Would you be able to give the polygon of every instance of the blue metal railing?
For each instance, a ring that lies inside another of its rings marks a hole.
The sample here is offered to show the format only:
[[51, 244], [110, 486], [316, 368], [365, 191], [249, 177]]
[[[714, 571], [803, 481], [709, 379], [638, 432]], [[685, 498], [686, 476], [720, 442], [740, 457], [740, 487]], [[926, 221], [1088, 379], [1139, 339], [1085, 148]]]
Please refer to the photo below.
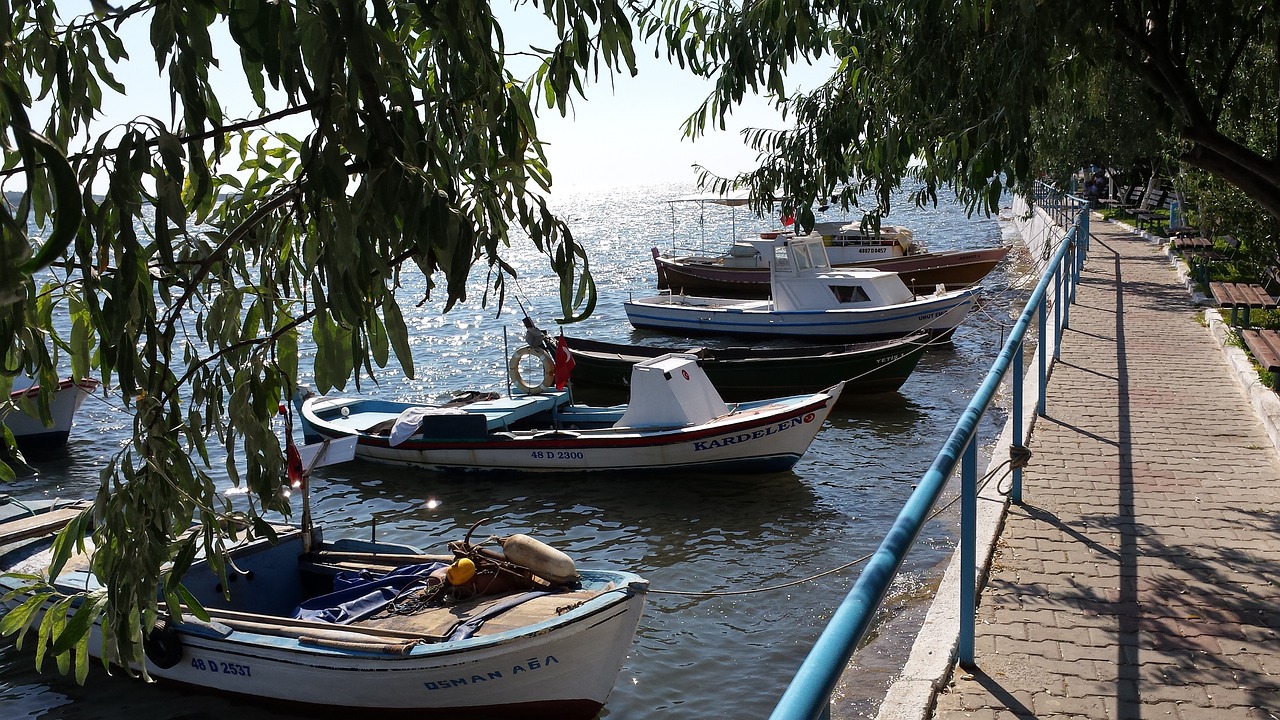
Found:
[[[900, 567], [957, 466], [961, 464], [961, 598], [958, 661], [963, 666], [973, 665], [976, 594], [976, 561], [977, 431], [981, 418], [989, 408], [1006, 374], [1013, 368], [1012, 391], [1013, 444], [1020, 446], [1025, 438], [1022, 419], [1023, 351], [1027, 330], [1038, 315], [1039, 397], [1035, 412], [1043, 416], [1048, 373], [1046, 328], [1049, 305], [1054, 306], [1054, 360], [1062, 333], [1070, 319], [1066, 308], [1075, 298], [1075, 289], [1088, 245], [1088, 205], [1084, 199], [1067, 195], [1046, 185], [1037, 184], [1033, 202], [1068, 232], [1052, 257], [991, 368], [940, 451], [853, 586], [824, 629], [770, 716], [775, 720], [805, 720], [829, 717], [830, 696], [844, 669], [873, 622], [876, 613]], [[1022, 469], [1014, 463], [1012, 501], [1021, 501]]]

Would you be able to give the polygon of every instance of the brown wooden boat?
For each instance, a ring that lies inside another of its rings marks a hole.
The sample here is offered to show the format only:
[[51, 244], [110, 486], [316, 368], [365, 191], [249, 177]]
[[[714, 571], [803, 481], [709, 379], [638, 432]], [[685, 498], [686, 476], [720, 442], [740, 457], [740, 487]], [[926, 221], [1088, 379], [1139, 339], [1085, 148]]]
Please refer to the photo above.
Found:
[[[767, 298], [770, 294], [770, 278], [768, 265], [761, 261], [759, 266], [748, 266], [744, 259], [727, 256], [696, 256], [668, 257], [660, 255], [655, 248], [654, 258], [657, 269], [658, 287], [693, 294], [746, 298]], [[950, 290], [969, 286], [980, 281], [1005, 258], [1009, 251], [1008, 246], [981, 249], [927, 252], [845, 264], [833, 263], [833, 267], [867, 268], [898, 273], [903, 281], [915, 292], [933, 292], [939, 284]]]

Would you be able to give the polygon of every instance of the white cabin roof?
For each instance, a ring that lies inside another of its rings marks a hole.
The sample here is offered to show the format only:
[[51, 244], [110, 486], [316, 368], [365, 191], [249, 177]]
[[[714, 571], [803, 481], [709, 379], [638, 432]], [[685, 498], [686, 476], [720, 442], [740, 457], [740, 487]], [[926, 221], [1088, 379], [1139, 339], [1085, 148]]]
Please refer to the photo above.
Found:
[[630, 404], [614, 428], [684, 427], [706, 423], [729, 413], [729, 409], [697, 362], [696, 355], [671, 353], [640, 362], [632, 366]]
[[800, 311], [882, 306], [909, 302], [916, 297], [895, 273], [867, 269], [831, 268], [823, 241], [818, 235], [798, 236], [787, 235], [772, 239], [749, 240], [769, 262], [774, 309], [782, 311]]

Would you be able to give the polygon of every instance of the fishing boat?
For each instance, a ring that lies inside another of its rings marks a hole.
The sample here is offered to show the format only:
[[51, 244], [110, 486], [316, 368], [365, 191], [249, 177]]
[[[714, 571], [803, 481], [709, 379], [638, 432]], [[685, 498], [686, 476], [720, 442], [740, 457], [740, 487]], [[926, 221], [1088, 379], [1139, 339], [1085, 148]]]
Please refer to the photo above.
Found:
[[609, 388], [629, 387], [632, 365], [671, 352], [693, 355], [721, 396], [730, 401], [813, 392], [844, 381], [843, 400], [855, 395], [897, 391], [908, 378], [929, 346], [927, 334], [920, 333], [906, 338], [850, 344], [788, 347], [674, 347], [616, 343], [566, 336], [567, 345], [574, 360], [572, 379], [577, 389], [585, 385]]
[[764, 473], [789, 471], [808, 448], [841, 393], [843, 382], [819, 392], [765, 400], [726, 404], [692, 355], [669, 354], [635, 363], [630, 372], [630, 403], [610, 406], [573, 404], [570, 391], [516, 384], [534, 391], [443, 406], [363, 398], [307, 397], [299, 408], [305, 436], [311, 439], [357, 437], [356, 457], [377, 462], [417, 466], [437, 471], [574, 472], [658, 472], [676, 470], [707, 472]]
[[[898, 225], [882, 225], [875, 231], [863, 228], [860, 222], [818, 222], [809, 235], [823, 240], [831, 267], [875, 269], [898, 273], [909, 288], [918, 293], [930, 292], [940, 285], [950, 289], [960, 289], [982, 281], [1007, 255], [1010, 249], [1005, 246], [929, 252], [916, 243], [911, 229]], [[768, 298], [770, 293], [769, 258], [760, 253], [752, 239], [736, 240], [725, 252], [708, 252], [705, 237], [698, 248], [675, 248], [675, 205], [688, 202], [734, 207], [732, 238], [738, 238], [736, 208], [750, 202], [744, 193], [732, 196], [678, 198], [670, 202], [673, 213], [673, 241], [671, 250], [665, 253], [654, 247], [652, 252], [659, 289], [669, 289], [687, 294], [737, 298]], [[793, 226], [758, 233], [760, 239], [786, 238], [793, 235]]]
[[872, 270], [831, 268], [822, 239], [809, 236], [783, 236], [750, 241], [757, 252], [768, 260], [770, 270], [771, 300], [740, 300], [690, 295], [668, 291], [658, 295], [625, 301], [624, 307], [632, 326], [673, 333], [784, 337], [831, 337], [869, 339], [899, 337], [922, 331], [939, 338], [948, 338], [973, 307], [979, 290], [975, 286], [954, 291], [941, 288], [923, 295], [909, 289], [898, 274]]
[[[636, 632], [648, 585], [645, 579], [627, 571], [578, 569], [568, 556], [524, 534], [507, 536], [495, 547], [470, 543], [470, 531], [443, 555], [429, 555], [409, 545], [357, 539], [328, 540], [304, 523], [304, 527], [278, 527], [275, 542], [264, 538], [242, 541], [228, 552], [226, 584], [201, 556], [183, 577], [183, 585], [208, 616], [198, 620], [195, 609], [160, 621], [145, 639], [145, 671], [158, 681], [281, 703], [297, 711], [369, 713], [402, 712], [439, 717], [594, 718], [605, 703]], [[22, 502], [0, 495], [0, 572], [36, 575], [50, 566], [52, 535], [86, 510], [84, 503]], [[100, 589], [87, 555], [72, 556], [51, 584], [66, 594]], [[0, 575], [0, 594], [22, 587], [22, 577]], [[94, 627], [87, 647], [93, 656], [100, 652], [101, 628]], [[21, 612], [22, 595], [8, 595], [7, 612]]]
[[[750, 243], [740, 242], [728, 254], [716, 256], [683, 255], [671, 257], [661, 255], [655, 248], [653, 254], [657, 270], [658, 286], [688, 293], [737, 298], [767, 298], [770, 294], [769, 267], [754, 249], [749, 252], [742, 249], [751, 247]], [[843, 263], [832, 260], [832, 268], [871, 269], [897, 273], [910, 290], [917, 292], [928, 292], [940, 285], [948, 289], [961, 289], [982, 281], [1008, 254], [1009, 247], [1001, 247], [894, 255], [882, 258]], [[833, 247], [828, 247], [829, 258], [834, 258]]]
[[3, 417], [3, 422], [13, 435], [20, 451], [25, 454], [40, 455], [54, 452], [66, 445], [75, 415], [86, 398], [100, 386], [99, 380], [88, 378], [77, 380], [70, 378], [62, 379], [54, 391], [49, 404], [50, 424], [46, 425], [41, 418], [38, 402], [40, 388], [29, 378], [18, 375]]

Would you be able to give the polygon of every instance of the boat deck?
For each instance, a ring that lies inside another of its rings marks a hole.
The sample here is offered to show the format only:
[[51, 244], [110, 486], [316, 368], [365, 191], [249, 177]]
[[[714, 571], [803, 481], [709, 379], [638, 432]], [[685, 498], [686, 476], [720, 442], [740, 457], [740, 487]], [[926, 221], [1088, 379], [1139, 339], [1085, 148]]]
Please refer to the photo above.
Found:
[[[540, 394], [518, 396], [473, 402], [456, 408], [460, 411], [484, 416], [487, 431], [492, 432], [506, 429], [513, 425], [538, 414], [568, 405], [571, 399], [568, 391], [551, 391]], [[377, 433], [379, 428], [390, 429], [402, 412], [412, 405], [400, 403], [365, 403], [371, 408], [351, 412], [345, 416], [326, 417], [326, 421], [340, 430], [355, 433]], [[339, 402], [326, 406], [317, 406], [316, 411], [352, 405]]]
[[520, 421], [541, 413], [550, 411], [569, 404], [571, 398], [569, 391], [551, 391], [542, 394], [517, 396], [476, 402], [465, 405], [461, 409], [469, 413], [481, 414], [485, 415], [487, 430], [492, 431], [504, 429]]
[[[409, 612], [397, 612], [388, 608], [371, 617], [355, 622], [350, 626], [417, 635], [424, 637], [446, 637], [464, 622], [484, 614], [493, 608], [523, 593], [516, 592], [497, 595], [481, 596], [453, 605], [433, 607], [415, 607]], [[475, 632], [475, 636], [490, 636], [549, 620], [608, 591], [579, 590], [541, 596], [526, 600], [485, 620]], [[410, 608], [412, 599], [404, 604]]]

